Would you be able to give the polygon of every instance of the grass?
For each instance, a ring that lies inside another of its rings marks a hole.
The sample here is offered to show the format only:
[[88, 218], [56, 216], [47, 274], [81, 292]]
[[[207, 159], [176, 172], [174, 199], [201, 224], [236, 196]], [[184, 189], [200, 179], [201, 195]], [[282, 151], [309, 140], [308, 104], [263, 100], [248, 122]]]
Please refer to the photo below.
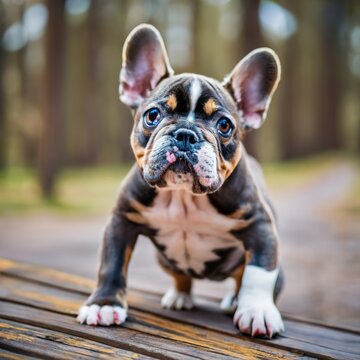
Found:
[[358, 159], [355, 164], [356, 168], [357, 178], [353, 186], [347, 190], [343, 198], [339, 202], [337, 208], [341, 211], [346, 215], [351, 215], [357, 217], [359, 220], [360, 212], [360, 163]]
[[59, 177], [56, 192], [56, 196], [54, 200], [43, 200], [40, 191], [37, 180], [37, 176], [34, 170], [22, 168], [11, 168], [4, 172], [0, 173], [0, 215], [10, 214], [10, 215], [40, 212], [50, 212], [61, 213], [65, 215], [93, 214], [102, 213], [110, 210], [114, 202], [118, 186], [130, 168], [129, 164], [117, 167], [77, 168], [64, 170]]
[[354, 168], [356, 172], [356, 179], [354, 185], [344, 190], [344, 196], [337, 201], [328, 206], [337, 214], [341, 213], [346, 216], [353, 216], [358, 217], [360, 214], [360, 162], [358, 158], [349, 156], [342, 153], [325, 153], [314, 156], [297, 160], [273, 163], [263, 164], [263, 169], [267, 184], [272, 190], [277, 190], [282, 191], [290, 188], [296, 191], [299, 186], [308, 183], [310, 187], [312, 182], [321, 174], [332, 166], [345, 162], [351, 164]]
[[300, 159], [278, 162], [271, 162], [262, 164], [262, 167], [266, 181], [268, 186], [276, 190], [279, 189], [289, 188], [298, 186], [312, 180], [335, 164], [345, 161], [345, 156], [339, 153], [324, 153]]
[[[115, 198], [119, 184], [129, 170], [130, 165], [121, 165], [123, 166], [87, 168], [73, 168], [64, 170], [58, 179], [56, 200], [46, 201], [41, 198], [40, 192], [35, 171], [25, 168], [11, 167], [7, 171], [0, 173], [0, 215], [11, 215], [41, 213], [56, 213], [71, 216], [76, 215], [105, 214], [109, 212], [114, 204]], [[294, 188], [315, 178], [332, 165], [340, 161], [344, 161], [344, 157], [338, 154], [324, 154], [300, 160], [262, 164], [268, 186], [272, 189], [280, 191], [285, 188]], [[360, 177], [355, 189], [349, 189], [349, 203], [359, 209], [360, 205], [353, 202], [355, 196], [360, 194]]]

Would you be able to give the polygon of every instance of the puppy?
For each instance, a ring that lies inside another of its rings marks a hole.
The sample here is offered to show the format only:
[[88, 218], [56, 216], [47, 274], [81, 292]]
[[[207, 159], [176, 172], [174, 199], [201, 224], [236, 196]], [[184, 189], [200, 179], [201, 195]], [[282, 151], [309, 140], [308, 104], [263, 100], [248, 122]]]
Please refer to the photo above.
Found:
[[105, 230], [101, 254], [101, 261], [96, 288], [79, 312], [77, 320], [88, 325], [121, 325], [126, 319], [126, 274], [133, 249], [140, 233], [150, 238], [158, 251], [158, 260], [165, 271], [173, 277], [173, 285], [163, 297], [161, 303], [164, 308], [179, 310], [192, 308], [191, 286], [192, 278], [218, 280], [234, 277], [236, 285], [233, 294], [226, 295], [220, 306], [226, 312], [235, 312], [233, 320], [242, 333], [270, 338], [284, 329], [281, 316], [274, 302], [281, 287], [282, 279], [278, 261], [278, 233], [273, 210], [265, 191], [260, 168], [254, 159], [248, 156], [241, 141], [247, 130], [259, 128], [265, 119], [269, 104], [280, 78], [280, 66], [278, 58], [272, 50], [265, 48], [257, 49], [246, 56], [222, 83], [204, 76], [193, 74], [174, 75], [160, 33], [151, 25], [139, 25], [129, 35], [124, 46], [119, 90], [121, 101], [130, 107], [134, 118], [131, 145], [136, 158], [136, 163], [124, 181], [111, 219]]

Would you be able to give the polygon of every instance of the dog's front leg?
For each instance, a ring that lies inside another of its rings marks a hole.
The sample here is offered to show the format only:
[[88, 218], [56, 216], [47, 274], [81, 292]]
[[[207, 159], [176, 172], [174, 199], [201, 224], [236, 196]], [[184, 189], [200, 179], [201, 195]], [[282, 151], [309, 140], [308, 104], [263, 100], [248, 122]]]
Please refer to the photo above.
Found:
[[277, 242], [274, 235], [265, 235], [263, 229], [259, 230], [257, 234], [263, 237], [259, 240], [251, 242], [251, 247], [252, 259], [246, 267], [243, 274], [241, 286], [238, 297], [237, 309], [234, 316], [234, 324], [239, 328], [241, 332], [249, 334], [253, 336], [266, 336], [270, 338], [274, 335], [284, 330], [284, 327], [281, 315], [275, 304], [274, 300], [279, 282], [279, 268], [277, 262]]
[[127, 316], [126, 287], [126, 275], [129, 262], [138, 234], [137, 229], [135, 224], [130, 222], [120, 214], [114, 214], [105, 231], [101, 253], [101, 259], [96, 288], [85, 304], [80, 309], [77, 319], [80, 323], [84, 323], [90, 325], [102, 325], [107, 326], [115, 324], [119, 325], [125, 321]]

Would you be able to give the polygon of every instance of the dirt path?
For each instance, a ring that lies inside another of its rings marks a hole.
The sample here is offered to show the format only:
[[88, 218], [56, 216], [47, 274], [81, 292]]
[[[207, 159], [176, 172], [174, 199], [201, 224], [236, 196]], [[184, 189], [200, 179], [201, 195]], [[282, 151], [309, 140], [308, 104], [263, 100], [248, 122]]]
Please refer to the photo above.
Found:
[[360, 268], [359, 264], [360, 246], [360, 224], [359, 219], [344, 218], [338, 217], [332, 207], [346, 193], [353, 183], [356, 177], [354, 169], [349, 165], [340, 165], [330, 169], [317, 178], [313, 180], [311, 184], [305, 184], [296, 190], [285, 193], [274, 194], [276, 207], [279, 211], [281, 241], [282, 247], [282, 260], [287, 276], [286, 292], [281, 300], [281, 308], [285, 311], [300, 314], [306, 314], [306, 317], [325, 320], [332, 323], [360, 327], [360, 285], [359, 280]]
[[[356, 173], [352, 166], [347, 164], [340, 164], [328, 169], [302, 185], [292, 188], [270, 191], [278, 212], [281, 240], [281, 257], [286, 276], [286, 289], [280, 300], [280, 309], [304, 317], [323, 320], [339, 325], [347, 325], [360, 328], [360, 287], [359, 283], [360, 227], [360, 219], [340, 218], [334, 217], [333, 204], [342, 197], [356, 179]], [[0, 256], [53, 267], [62, 270], [92, 278], [95, 277], [97, 262], [97, 250], [100, 242], [102, 230], [106, 222], [106, 217], [92, 217], [70, 218], [46, 215], [0, 218]], [[140, 238], [129, 271], [129, 285], [161, 292], [166, 290], [170, 283], [169, 279], [156, 264], [153, 247], [147, 239]], [[231, 287], [231, 280], [220, 283], [197, 281], [194, 292], [216, 296]]]

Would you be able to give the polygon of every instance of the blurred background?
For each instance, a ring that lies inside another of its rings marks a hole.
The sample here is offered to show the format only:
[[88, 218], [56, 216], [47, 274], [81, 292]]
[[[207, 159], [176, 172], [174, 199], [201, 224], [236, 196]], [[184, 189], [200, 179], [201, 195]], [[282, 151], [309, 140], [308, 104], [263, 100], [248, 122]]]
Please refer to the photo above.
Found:
[[[131, 29], [143, 21], [155, 25], [163, 35], [172, 65], [176, 72], [195, 72], [222, 79], [246, 53], [260, 46], [272, 47], [278, 54], [282, 64], [282, 79], [273, 99], [266, 122], [260, 131], [249, 134], [245, 142], [247, 148], [263, 165], [271, 196], [278, 211], [281, 238], [281, 255], [287, 281], [285, 292], [280, 300], [280, 310], [299, 316], [360, 329], [360, 169], [360, 2], [356, 0], [273, 0], [47, 0], [0, 0], [0, 256], [49, 266], [95, 279], [97, 263], [97, 252], [106, 220], [114, 203], [118, 185], [134, 160], [128, 140], [132, 125], [130, 111], [118, 101], [118, 80], [123, 42]], [[160, 292], [167, 290], [171, 280], [158, 268], [151, 243], [146, 239], [140, 239], [130, 266], [129, 286]], [[217, 297], [232, 285], [229, 281], [214, 283], [203, 281], [195, 284], [196, 294]]]

